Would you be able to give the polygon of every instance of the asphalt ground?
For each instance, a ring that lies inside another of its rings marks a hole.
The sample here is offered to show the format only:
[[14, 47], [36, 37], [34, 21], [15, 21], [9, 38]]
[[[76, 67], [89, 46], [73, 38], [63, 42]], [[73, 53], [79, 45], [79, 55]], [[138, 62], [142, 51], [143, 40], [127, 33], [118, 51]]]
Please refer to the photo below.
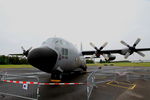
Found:
[[[98, 69], [98, 67], [94, 66], [89, 66], [86, 74], [78, 75], [65, 75], [65, 77], [62, 82], [69, 83], [75, 83], [79, 82], [81, 83], [85, 83], [87, 82], [87, 78], [93, 71], [98, 70], [95, 74], [95, 84], [96, 86], [94, 87], [90, 96], [90, 100], [150, 100], [149, 96], [150, 94], [150, 67], [126, 67], [106, 66], [101, 68], [103, 69]], [[39, 96], [39, 100], [86, 100], [88, 95], [86, 90], [88, 86], [84, 85], [74, 85], [72, 86], [40, 86]], [[36, 92], [37, 86], [33, 85], [29, 86], [27, 90], [22, 89], [22, 85], [20, 84], [8, 83], [0, 82], [0, 100], [28, 100], [26, 99], [21, 98], [24, 97], [36, 98]], [[14, 75], [23, 76], [35, 76], [30, 78], [22, 77], [17, 78], [13, 76], [9, 76], [6, 78], [12, 80], [29, 81], [37, 81], [37, 76], [39, 80], [39, 82], [50, 82], [50, 74], [45, 73], [40, 71], [40, 70], [32, 68], [3, 68], [4, 69], [0, 69], [0, 73], [3, 74], [5, 73]], [[21, 95], [22, 97], [18, 97], [15, 95]], [[14, 95], [9, 95], [12, 94]]]

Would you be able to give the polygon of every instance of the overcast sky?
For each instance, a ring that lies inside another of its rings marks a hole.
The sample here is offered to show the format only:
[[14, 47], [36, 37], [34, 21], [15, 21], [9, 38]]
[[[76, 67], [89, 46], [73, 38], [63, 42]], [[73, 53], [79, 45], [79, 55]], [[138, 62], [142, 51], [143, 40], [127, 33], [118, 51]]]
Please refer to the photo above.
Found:
[[[83, 45], [83, 50], [94, 50], [89, 44], [89, 42], [93, 42], [99, 47], [106, 41], [109, 43], [105, 49], [120, 49], [126, 47], [120, 43], [120, 40], [123, 40], [132, 45], [137, 38], [141, 38], [142, 40], [137, 47], [150, 47], [150, 0], [0, 0], [0, 54], [18, 53], [22, 52], [20, 48], [22, 46], [28, 48], [31, 46], [35, 47], [40, 46], [42, 42], [46, 39], [50, 37], [60, 37], [65, 39], [73, 43], [79, 48], [82, 41]], [[129, 57], [129, 59], [141, 59], [150, 60], [150, 52], [145, 52], [146, 56], [145, 58], [140, 57], [139, 55], [135, 54]], [[123, 56], [117, 55], [117, 59], [123, 59]]]

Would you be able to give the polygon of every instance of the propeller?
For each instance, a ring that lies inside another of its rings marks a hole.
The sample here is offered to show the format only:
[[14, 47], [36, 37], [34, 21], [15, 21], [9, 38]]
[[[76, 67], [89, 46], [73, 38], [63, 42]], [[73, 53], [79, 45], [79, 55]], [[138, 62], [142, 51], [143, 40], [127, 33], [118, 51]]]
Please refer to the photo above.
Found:
[[31, 46], [28, 50], [25, 50], [23, 46], [21, 46], [22, 51], [23, 49], [23, 53], [26, 57], [27, 56], [29, 52], [32, 48]]
[[95, 49], [98, 51], [98, 48], [91, 42], [90, 41], [90, 45]]
[[138, 38], [133, 45], [133, 46], [128, 45], [126, 42], [122, 41], [120, 41], [122, 44], [128, 47], [127, 51], [124, 57], [126, 59], [132, 54], [135, 52], [141, 56], [144, 57], [146, 55], [141, 52], [136, 50], [137, 43], [138, 44], [141, 40], [142, 39]]
[[[90, 44], [96, 51], [95, 54], [98, 58], [100, 55], [101, 50], [109, 43], [106, 42], [98, 49], [91, 41]], [[106, 55], [102, 54], [102, 55], [107, 61], [109, 59]]]

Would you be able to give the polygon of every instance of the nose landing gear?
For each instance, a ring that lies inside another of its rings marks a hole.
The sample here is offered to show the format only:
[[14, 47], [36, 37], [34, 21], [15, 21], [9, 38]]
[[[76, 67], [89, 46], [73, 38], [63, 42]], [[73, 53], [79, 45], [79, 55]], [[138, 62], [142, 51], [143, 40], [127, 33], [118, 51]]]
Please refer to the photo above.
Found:
[[51, 76], [51, 82], [61, 82], [62, 77], [62, 73], [60, 72], [54, 72], [56, 73], [52, 73]]

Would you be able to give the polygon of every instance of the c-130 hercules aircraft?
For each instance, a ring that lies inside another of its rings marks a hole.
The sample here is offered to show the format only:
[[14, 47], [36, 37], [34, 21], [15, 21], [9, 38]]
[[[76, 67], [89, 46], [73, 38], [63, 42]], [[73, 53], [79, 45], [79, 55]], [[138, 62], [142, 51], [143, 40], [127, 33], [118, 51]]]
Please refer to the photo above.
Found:
[[[30, 64], [35, 67], [41, 70], [42, 71], [49, 73], [51, 73], [51, 79], [54, 80], [58, 80], [58, 82], [61, 81], [63, 72], [64, 73], [78, 72], [82, 72], [86, 71], [87, 68], [86, 63], [84, 57], [84, 55], [94, 55], [98, 58], [101, 54], [106, 60], [114, 60], [116, 57], [113, 55], [110, 54], [117, 53], [118, 53], [125, 56], [125, 58], [126, 58], [135, 52], [142, 56], [146, 56], [140, 51], [146, 51], [150, 50], [150, 48], [139, 48], [137, 49], [135, 48], [138, 43], [139, 43], [141, 39], [138, 38], [132, 46], [129, 45], [123, 41], [120, 42], [129, 48], [125, 49], [111, 50], [102, 50], [107, 44], [108, 43], [104, 43], [99, 49], [92, 43], [90, 43], [91, 46], [95, 48], [96, 51], [83, 51], [79, 52], [75, 47], [74, 45], [67, 41], [63, 39], [59, 38], [49, 38], [45, 41], [44, 41], [40, 47], [32, 49], [30, 48], [27, 50], [25, 50], [22, 46], [23, 52], [23, 54], [26, 56], [29, 63]], [[13, 53], [12, 55], [14, 55]]]

